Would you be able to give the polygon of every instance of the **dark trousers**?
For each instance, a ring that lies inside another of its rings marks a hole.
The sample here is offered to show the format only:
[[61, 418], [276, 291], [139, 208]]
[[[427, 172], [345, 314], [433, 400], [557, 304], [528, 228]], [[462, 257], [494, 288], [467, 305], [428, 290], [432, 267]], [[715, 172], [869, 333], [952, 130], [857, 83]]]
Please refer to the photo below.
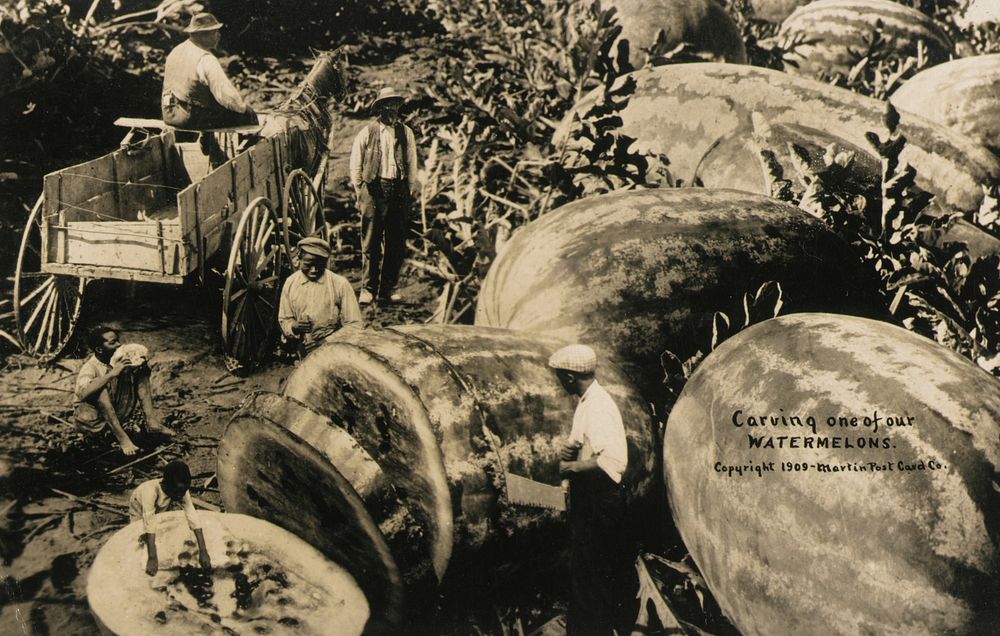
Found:
[[171, 126], [187, 130], [204, 130], [254, 125], [259, 122], [256, 113], [240, 113], [218, 106], [213, 108], [201, 107], [179, 102], [163, 105], [162, 112], [164, 123]]
[[406, 181], [378, 179], [369, 184], [362, 184], [359, 192], [358, 203], [361, 216], [362, 248], [362, 279], [364, 286], [373, 296], [382, 297], [390, 296], [399, 276], [405, 255], [405, 242], [410, 220], [412, 201]]
[[[219, 106], [212, 108], [205, 108], [175, 101], [162, 106], [162, 111], [164, 123], [177, 128], [188, 130], [207, 130], [251, 125], [255, 125], [259, 122], [255, 113], [239, 113]], [[200, 135], [199, 142], [202, 153], [210, 158], [210, 165], [214, 168], [219, 166], [230, 158], [220, 146], [212, 133], [204, 132]]]
[[567, 616], [567, 636], [593, 635], [607, 636], [627, 618], [622, 615], [629, 595], [635, 594], [632, 578], [634, 556], [626, 541], [624, 532], [625, 504], [624, 490], [601, 470], [577, 474], [571, 479], [569, 504], [571, 595]]

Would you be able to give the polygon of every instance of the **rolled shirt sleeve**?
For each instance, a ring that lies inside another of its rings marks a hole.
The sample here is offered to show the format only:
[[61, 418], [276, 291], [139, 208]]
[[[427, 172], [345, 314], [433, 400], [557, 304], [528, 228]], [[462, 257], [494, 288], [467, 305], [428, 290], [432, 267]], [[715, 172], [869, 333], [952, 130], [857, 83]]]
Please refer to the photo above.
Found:
[[595, 381], [584, 395], [577, 407], [569, 440], [583, 442], [585, 451], [581, 454], [579, 459], [586, 459], [592, 456], [596, 457], [596, 464], [616, 483], [620, 483], [627, 466], [627, 440], [620, 412], [610, 395]]
[[598, 466], [606, 472], [613, 481], [620, 483], [627, 466], [627, 442], [623, 424], [617, 408], [610, 409], [604, 408], [598, 411], [602, 423], [592, 426], [588, 431], [588, 438]]
[[290, 276], [284, 283], [280, 296], [279, 303], [278, 320], [279, 326], [282, 332], [286, 337], [290, 338], [294, 336], [292, 328], [297, 322], [293, 313], [290, 295], [290, 287], [294, 280]]
[[145, 482], [135, 489], [130, 502], [130, 516], [134, 517], [137, 516], [142, 519], [144, 533], [156, 535], [158, 526], [157, 517], [158, 511], [157, 507], [158, 489], [156, 483]]
[[189, 491], [184, 494], [182, 501], [182, 506], [188, 525], [191, 530], [201, 529], [200, 518], [194, 506], [190, 492]]
[[92, 363], [92, 359], [89, 359], [81, 368], [75, 386], [74, 396], [77, 401], [81, 400], [83, 392], [90, 383], [98, 377], [96, 368]]
[[358, 301], [353, 289], [348, 281], [343, 278], [337, 277], [332, 279], [340, 297], [340, 320], [341, 326], [346, 326], [352, 324], [360, 324], [362, 321], [362, 315]]
[[241, 113], [251, 111], [239, 92], [224, 72], [218, 59], [213, 55], [205, 55], [199, 60], [197, 70], [200, 79], [204, 81], [219, 104], [229, 110]]

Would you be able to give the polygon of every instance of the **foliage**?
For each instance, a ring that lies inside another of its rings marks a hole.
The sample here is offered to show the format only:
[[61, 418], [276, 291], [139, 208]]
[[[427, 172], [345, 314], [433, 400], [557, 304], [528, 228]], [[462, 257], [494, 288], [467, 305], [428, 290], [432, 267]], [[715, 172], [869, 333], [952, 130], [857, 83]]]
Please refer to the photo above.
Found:
[[[430, 102], [413, 121], [430, 132], [426, 139], [421, 206], [421, 250], [416, 259], [419, 268], [436, 274], [446, 283], [435, 319], [444, 322], [469, 319], [480, 281], [497, 251], [515, 228], [564, 203], [594, 193], [643, 184], [650, 167], [647, 159], [628, 150], [634, 140], [619, 134], [620, 112], [635, 87], [634, 82], [615, 83], [616, 77], [630, 70], [627, 43], [611, 51], [620, 29], [615, 23], [614, 11], [577, 0], [547, 0], [530, 3], [493, 3], [480, 10], [460, 0], [441, 0], [433, 6], [463, 38], [455, 40], [456, 54], [442, 61], [439, 83], [426, 89]], [[583, 94], [602, 86], [601, 98], [570, 126], [561, 128], [559, 123]], [[551, 140], [558, 128], [561, 141], [555, 146]]]
[[[720, 310], [715, 312], [712, 322], [712, 331], [706, 347], [707, 353], [712, 352], [724, 341], [753, 324], [778, 316], [784, 304], [782, 287], [778, 281], [766, 281], [753, 293], [744, 293], [741, 304], [732, 315]], [[660, 363], [664, 373], [664, 381], [668, 394], [665, 413], [669, 412], [687, 380], [707, 354], [699, 349], [695, 354], [683, 361], [670, 351], [665, 351], [661, 354]]]
[[906, 80], [927, 66], [929, 62], [925, 45], [921, 40], [917, 42], [915, 56], [903, 55], [895, 45], [894, 41], [884, 33], [884, 26], [879, 19], [870, 34], [862, 38], [865, 49], [854, 52], [854, 62], [846, 77], [838, 73], [830, 75], [824, 73], [818, 78], [861, 94], [884, 100]]
[[78, 146], [95, 147], [99, 137], [107, 144], [112, 121], [133, 103], [140, 116], [149, 110], [145, 103], [157, 105], [158, 90], [153, 88], [154, 73], [148, 58], [153, 47], [149, 44], [141, 48], [110, 34], [92, 34], [82, 24], [71, 21], [67, 7], [54, 0], [19, 0], [15, 3], [0, 6], [0, 131], [0, 145], [8, 156], [16, 155], [25, 160], [44, 164], [74, 154]]
[[[783, 188], [784, 197], [825, 222], [855, 247], [860, 258], [877, 274], [890, 313], [903, 326], [931, 338], [977, 362], [981, 366], [1000, 376], [1000, 256], [973, 259], [965, 245], [942, 240], [959, 215], [934, 216], [927, 213], [932, 197], [915, 185], [916, 170], [899, 159], [907, 140], [898, 131], [899, 114], [887, 103], [884, 121], [888, 134], [884, 139], [872, 131], [865, 135], [881, 160], [882, 180], [878, 194], [848, 190], [842, 175], [850, 171], [854, 156], [828, 147], [821, 168], [815, 169], [806, 148], [792, 147], [792, 156], [800, 185]], [[996, 232], [1000, 209], [997, 185], [984, 187], [984, 203], [971, 220], [986, 231]], [[774, 188], [783, 187], [783, 170], [777, 165], [771, 174]], [[761, 150], [765, 156], [774, 157], [772, 152]]]
[[371, 2], [367, 0], [296, 0], [292, 2], [277, 0], [206, 0], [209, 9], [226, 25], [225, 45], [240, 53], [272, 56], [305, 51], [309, 48], [332, 49], [341, 44], [354, 41], [362, 33], [427, 33], [439, 28], [425, 12], [425, 3], [416, 0], [388, 3]]

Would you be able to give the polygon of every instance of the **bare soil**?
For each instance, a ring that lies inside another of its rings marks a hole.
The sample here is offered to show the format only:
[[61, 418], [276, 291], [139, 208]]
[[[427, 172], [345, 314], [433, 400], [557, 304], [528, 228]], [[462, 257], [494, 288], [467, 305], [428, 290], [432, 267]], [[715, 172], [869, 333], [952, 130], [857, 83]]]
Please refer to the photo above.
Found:
[[[87, 354], [81, 349], [47, 367], [39, 367], [32, 359], [10, 356], [0, 378], [0, 634], [70, 635], [99, 633], [85, 602], [87, 571], [98, 550], [112, 533], [126, 523], [129, 491], [146, 479], [158, 477], [165, 462], [179, 458], [189, 463], [194, 479], [193, 495], [210, 507], [221, 505], [215, 480], [217, 444], [231, 415], [247, 395], [255, 391], [280, 391], [295, 361], [276, 359], [245, 378], [228, 375], [221, 355], [219, 335], [219, 285], [174, 287], [98, 281], [88, 287], [81, 330], [100, 323], [120, 328], [122, 341], [145, 344], [152, 353], [154, 405], [169, 426], [179, 433], [173, 440], [137, 433], [133, 436], [145, 459], [125, 458], [109, 436], [82, 435], [70, 423], [75, 377]], [[362, 114], [343, 111], [336, 116], [332, 137], [327, 192], [328, 220], [344, 225], [333, 267], [359, 287], [358, 227], [347, 188], [347, 164], [352, 139], [363, 123]], [[367, 323], [380, 326], [428, 320], [437, 298], [432, 283], [413, 271], [405, 271], [398, 290], [404, 299], [388, 307], [365, 309]], [[426, 52], [380, 61], [357, 69], [359, 88], [371, 94], [396, 80], [398, 88], [416, 93], [428, 66], [419, 60]]]

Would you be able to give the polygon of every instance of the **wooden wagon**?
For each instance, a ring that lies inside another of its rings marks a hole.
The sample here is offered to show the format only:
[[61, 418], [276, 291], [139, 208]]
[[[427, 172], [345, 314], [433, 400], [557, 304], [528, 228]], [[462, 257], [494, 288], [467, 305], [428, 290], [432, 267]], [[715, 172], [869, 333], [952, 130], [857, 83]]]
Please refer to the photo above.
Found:
[[[45, 175], [42, 195], [31, 212], [19, 250], [15, 274], [14, 307], [18, 335], [25, 352], [48, 361], [65, 351], [72, 340], [88, 280], [117, 279], [178, 285], [193, 278], [206, 283], [209, 258], [228, 254], [222, 298], [221, 334], [230, 370], [251, 369], [266, 355], [273, 342], [281, 284], [292, 263], [292, 249], [303, 236], [326, 236], [319, 195], [326, 167], [325, 138], [329, 126], [322, 91], [337, 83], [324, 76], [339, 73], [342, 86], [343, 68], [327, 53], [289, 102], [300, 101], [288, 119], [310, 113], [301, 127], [278, 126], [275, 132], [243, 137], [248, 133], [261, 133], [257, 128], [217, 131], [215, 136], [227, 141], [233, 157], [213, 169], [198, 142], [178, 142], [172, 129], [152, 130], [150, 120], [119, 120], [132, 128], [119, 149], [98, 158]], [[324, 143], [303, 144], [300, 136], [304, 128]], [[242, 149], [249, 138], [258, 141]]]

